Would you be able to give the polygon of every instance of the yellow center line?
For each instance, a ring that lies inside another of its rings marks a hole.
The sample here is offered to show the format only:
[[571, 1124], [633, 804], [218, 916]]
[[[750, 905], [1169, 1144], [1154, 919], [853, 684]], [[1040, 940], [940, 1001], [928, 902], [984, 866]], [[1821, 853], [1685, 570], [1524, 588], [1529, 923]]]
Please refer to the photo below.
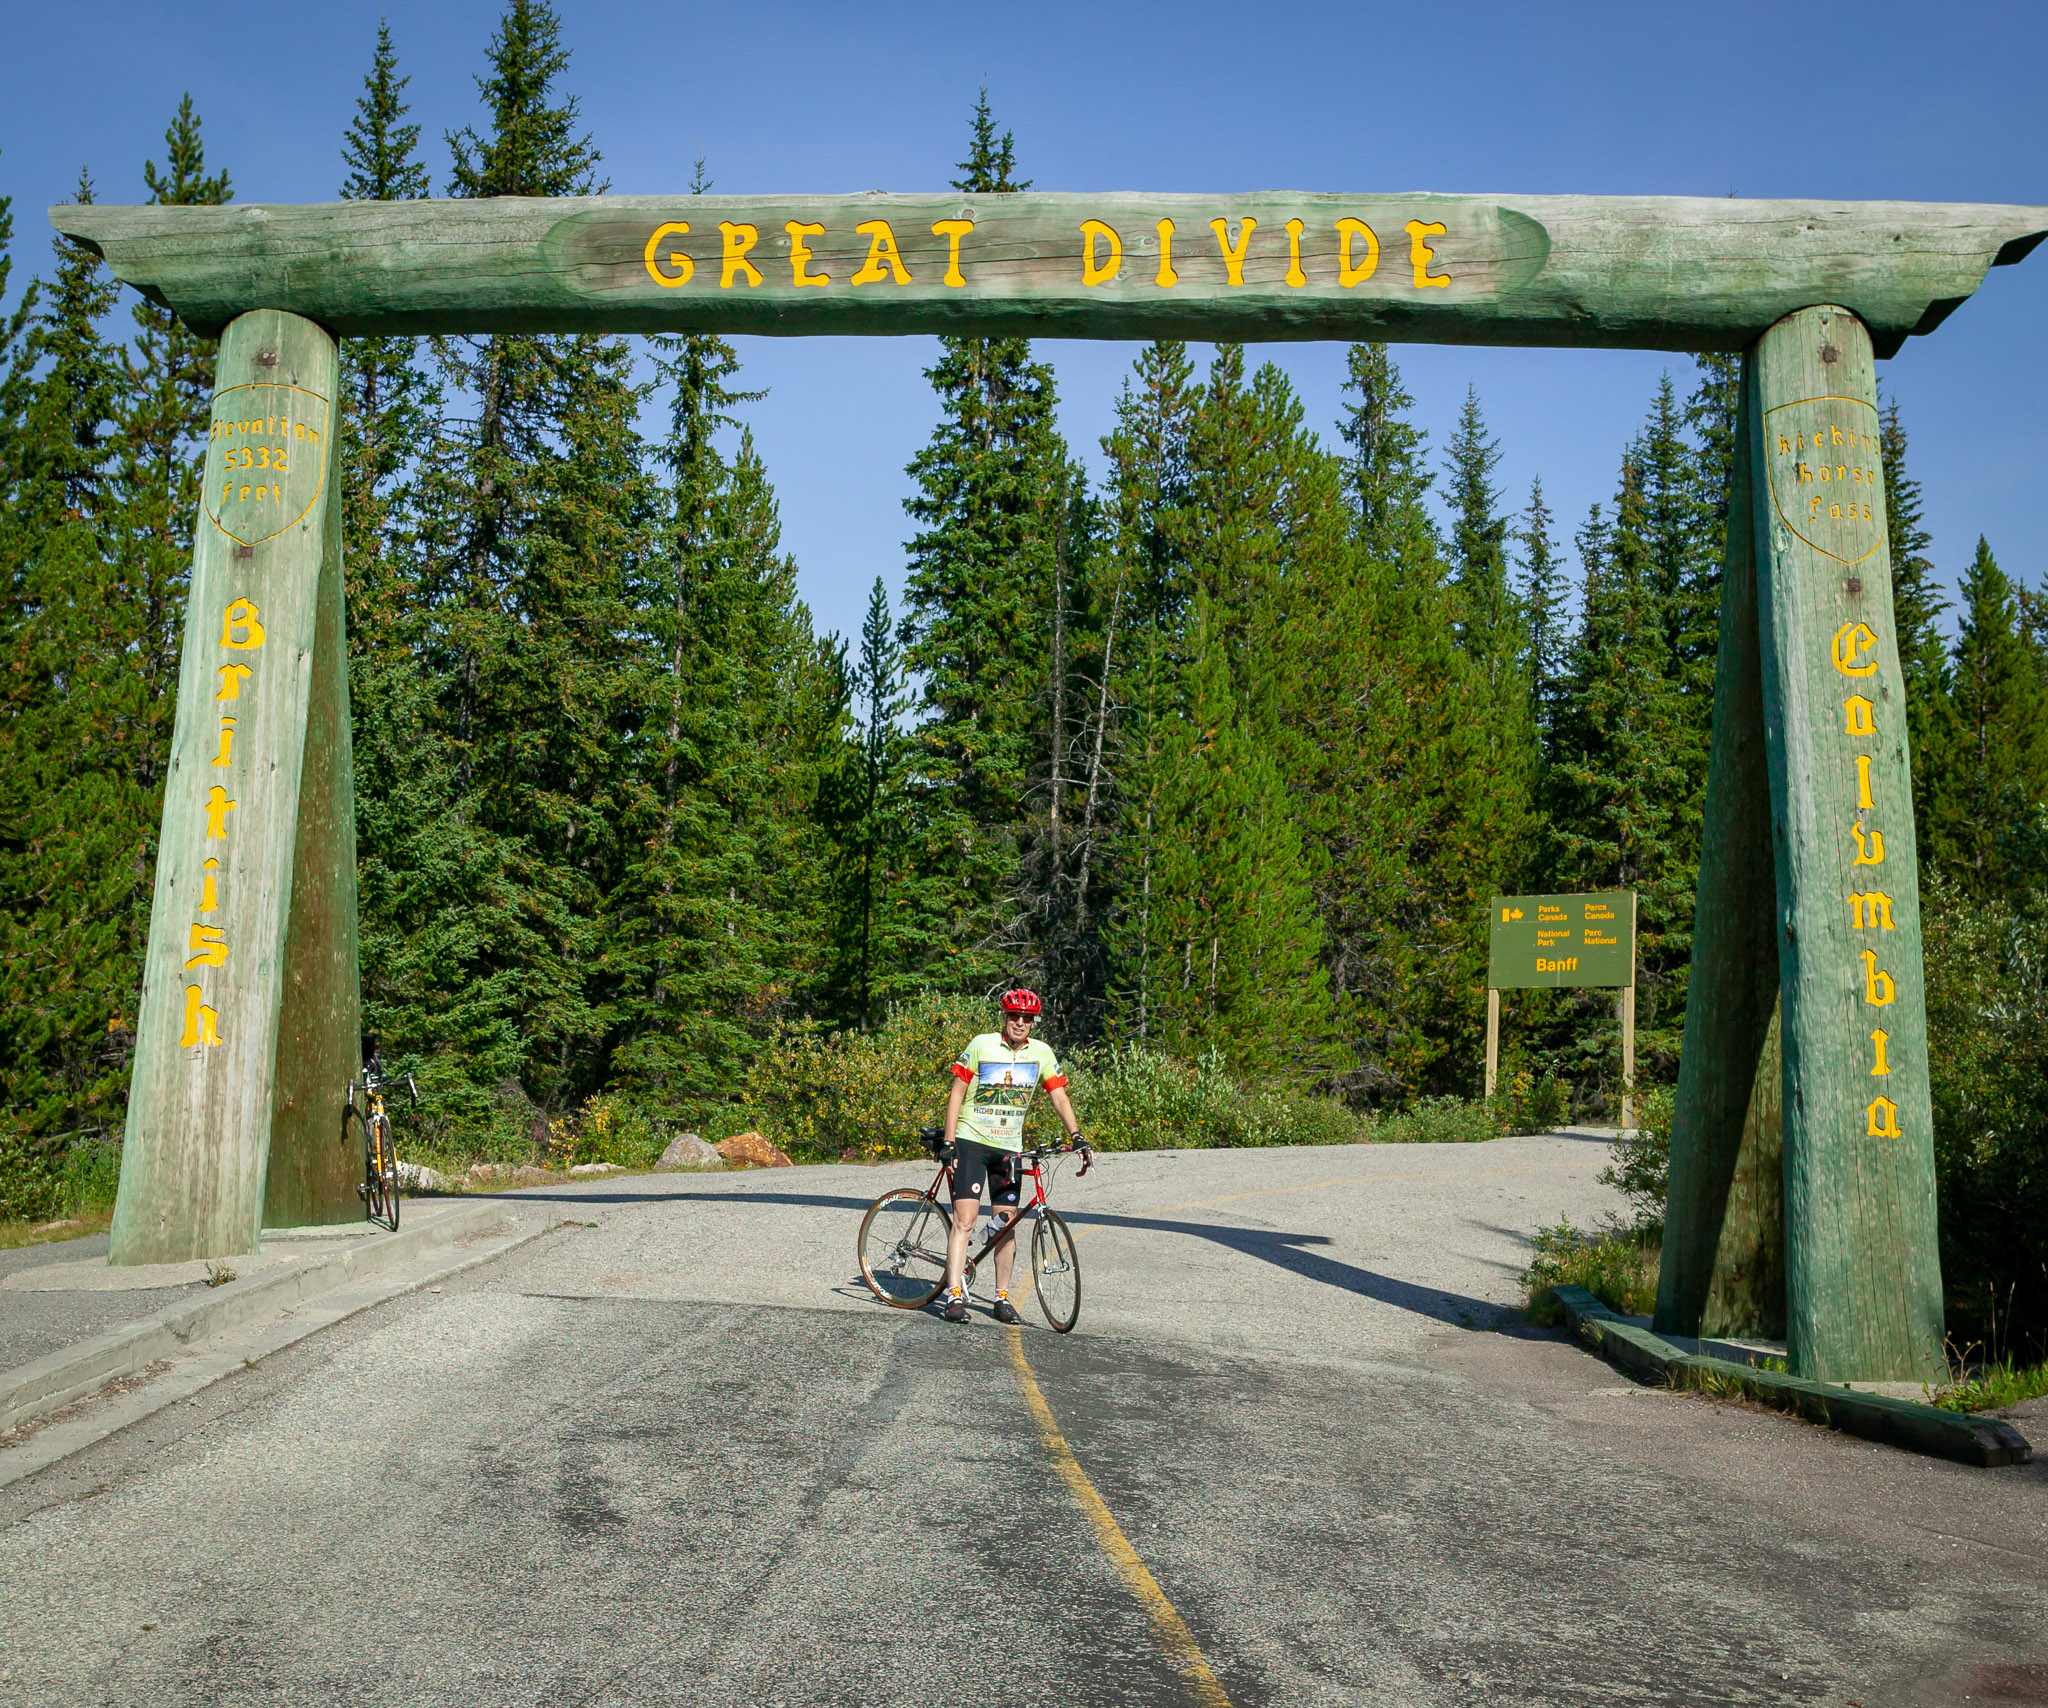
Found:
[[[1250, 1190], [1208, 1199], [1170, 1205], [1150, 1210], [1098, 1211], [1093, 1214], [1116, 1216], [1129, 1220], [1155, 1218], [1187, 1210], [1214, 1207], [1243, 1199], [1310, 1191], [1351, 1184], [1446, 1178], [1473, 1178], [1530, 1172], [1573, 1171], [1581, 1164], [1528, 1164], [1481, 1170], [1432, 1170], [1345, 1177], [1290, 1186]], [[1076, 1238], [1104, 1224], [1094, 1224], [1073, 1229]]]
[[1187, 1679], [1204, 1708], [1230, 1708], [1229, 1700], [1185, 1623], [1136, 1552], [1071, 1451], [1035, 1379], [1024, 1352], [1021, 1328], [1009, 1329], [1009, 1352], [1026, 1398], [1041, 1431], [1047, 1449], [1066, 1484], [1093, 1527], [1098, 1542], [1147, 1613], [1178, 1671]]

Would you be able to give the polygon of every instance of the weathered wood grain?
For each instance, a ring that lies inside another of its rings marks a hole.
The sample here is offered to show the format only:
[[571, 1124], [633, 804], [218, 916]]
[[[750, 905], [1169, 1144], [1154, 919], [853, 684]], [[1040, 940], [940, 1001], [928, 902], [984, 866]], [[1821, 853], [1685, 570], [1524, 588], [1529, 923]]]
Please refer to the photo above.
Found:
[[266, 309], [236, 318], [223, 335], [196, 540], [111, 1256], [115, 1263], [164, 1262], [251, 1252], [259, 1240], [273, 1122], [282, 988], [299, 832], [299, 809], [330, 512], [338, 498], [337, 355], [334, 340], [308, 320]]
[[1776, 1340], [1785, 1336], [1785, 1243], [1783, 1201], [1782, 1091], [1783, 1077], [1780, 1015], [1774, 1008], [1753, 1079], [1698, 1333], [1705, 1336]]
[[344, 1123], [345, 1090], [359, 1068], [361, 1032], [353, 778], [340, 503], [327, 504], [317, 594], [318, 606], [283, 971], [263, 1226], [277, 1228], [361, 1221], [365, 1210], [356, 1189], [364, 1176], [360, 1132]]
[[1781, 316], [1820, 300], [1843, 304], [1863, 318], [1883, 355], [1936, 323], [1977, 288], [1991, 264], [2021, 259], [2048, 230], [2048, 209], [1973, 204], [1773, 202], [1726, 199], [1309, 194], [1025, 194], [1006, 195], [517, 198], [214, 208], [65, 206], [50, 210], [55, 227], [102, 252], [116, 274], [206, 332], [257, 306], [291, 310], [344, 335], [517, 330], [801, 334], [1009, 333], [1078, 338], [1349, 339], [1719, 350], [1743, 349]]
[[1944, 1368], [1920, 917], [1903, 686], [1895, 639], [1871, 339], [1856, 317], [1835, 305], [1791, 314], [1760, 339], [1754, 362], [1757, 405], [1749, 424], [1766, 742], [1770, 778], [1782, 1010], [1787, 1339], [1793, 1373], [1821, 1380], [1938, 1379]]
[[1665, 1230], [1654, 1324], [1659, 1333], [1699, 1336], [1723, 1245], [1743, 1235], [1729, 1227], [1730, 1197], [1759, 1060], [1779, 994], [1774, 915], [1775, 895], [1753, 531], [1746, 525], [1753, 499], [1750, 435], [1758, 409], [1753, 356], [1743, 364], [1725, 546], [1712, 727], [1689, 989], [1674, 1115]]

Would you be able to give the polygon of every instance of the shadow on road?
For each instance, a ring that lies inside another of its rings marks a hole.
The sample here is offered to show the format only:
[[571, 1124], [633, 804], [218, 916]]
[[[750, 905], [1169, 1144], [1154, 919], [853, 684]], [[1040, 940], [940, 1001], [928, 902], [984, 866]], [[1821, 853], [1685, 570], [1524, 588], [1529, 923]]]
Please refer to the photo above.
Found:
[[[1489, 1325], [1503, 1308], [1493, 1301], [1398, 1280], [1305, 1248], [1331, 1244], [1327, 1236], [1311, 1233], [1286, 1233], [1216, 1224], [1062, 1209], [1063, 1217], [1077, 1227], [1110, 1227], [1173, 1233], [1203, 1239], [1308, 1279], [1457, 1327]], [[679, 1190], [588, 1193], [519, 1192], [468, 1196], [582, 1205], [680, 1203], [730, 1203], [864, 1211], [873, 1199], [819, 1193]]]
[[1497, 1302], [1398, 1280], [1303, 1248], [1331, 1243], [1327, 1236], [1308, 1233], [1288, 1233], [1204, 1223], [1131, 1216], [1063, 1211], [1065, 1218], [1077, 1225], [1166, 1231], [1204, 1239], [1309, 1279], [1454, 1326], [1475, 1327], [1490, 1323], [1502, 1308]]

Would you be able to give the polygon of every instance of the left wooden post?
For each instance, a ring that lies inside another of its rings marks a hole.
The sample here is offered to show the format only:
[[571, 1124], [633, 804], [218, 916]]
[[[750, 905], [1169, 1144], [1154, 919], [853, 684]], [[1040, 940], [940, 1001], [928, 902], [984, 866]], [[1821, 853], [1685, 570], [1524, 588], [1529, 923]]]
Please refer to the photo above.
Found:
[[341, 1112], [359, 1047], [352, 791], [340, 552], [338, 351], [332, 336], [302, 317], [267, 309], [240, 315], [221, 340], [194, 554], [111, 1257], [120, 1265], [254, 1252], [265, 1224], [339, 1222], [361, 1216]]

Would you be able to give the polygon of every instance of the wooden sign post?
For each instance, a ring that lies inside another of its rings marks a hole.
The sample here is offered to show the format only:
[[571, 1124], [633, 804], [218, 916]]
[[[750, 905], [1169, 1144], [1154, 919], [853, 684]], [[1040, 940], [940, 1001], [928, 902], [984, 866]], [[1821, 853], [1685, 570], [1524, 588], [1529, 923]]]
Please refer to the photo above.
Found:
[[358, 1046], [353, 804], [339, 540], [338, 364], [334, 339], [298, 316], [260, 309], [235, 318], [222, 339], [204, 475], [111, 1254], [114, 1263], [166, 1262], [255, 1251], [262, 1227], [360, 1217], [340, 1108]]
[[1501, 990], [1507, 988], [1616, 988], [1622, 1062], [1621, 1125], [1624, 1131], [1633, 1127], [1636, 896], [1633, 891], [1493, 898], [1490, 911], [1485, 1097], [1496, 1095]]
[[[1999, 265], [2021, 261], [2048, 233], [2048, 209], [1990, 205], [1431, 195], [1021, 195], [517, 198], [282, 206], [54, 208], [52, 222], [202, 333], [226, 330], [197, 548], [114, 1246], [115, 1261], [235, 1254], [271, 1223], [353, 1215], [353, 1179], [338, 1120], [356, 1049], [352, 807], [336, 513], [334, 337], [503, 331], [1009, 335], [1121, 339], [1361, 339], [1745, 352], [1692, 979], [1677, 1105], [1658, 1325], [1683, 1334], [1786, 1322], [1794, 1371], [1835, 1379], [1938, 1374], [1941, 1319], [1913, 819], [1889, 575], [1872, 362], [1936, 327]], [[1633, 899], [1628, 969], [1619, 978], [1625, 1125], [1633, 1118]], [[1489, 986], [1487, 1091], [1498, 1079], [1498, 977]]]

